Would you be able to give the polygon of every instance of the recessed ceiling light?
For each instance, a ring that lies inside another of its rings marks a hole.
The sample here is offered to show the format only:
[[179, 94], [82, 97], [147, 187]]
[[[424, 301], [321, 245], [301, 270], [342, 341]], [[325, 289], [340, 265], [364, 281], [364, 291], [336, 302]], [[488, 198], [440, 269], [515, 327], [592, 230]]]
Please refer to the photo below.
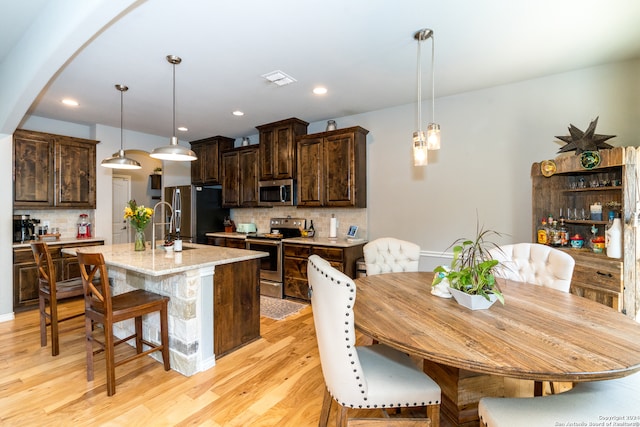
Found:
[[68, 106], [74, 106], [74, 107], [79, 105], [80, 104], [76, 101], [75, 100], [66, 98], [62, 100], [62, 103]]
[[327, 93], [328, 92], [327, 88], [323, 87], [317, 87], [313, 89], [313, 93], [317, 95], [323, 95]]
[[244, 114], [245, 113], [239, 110], [236, 110], [231, 113], [235, 116], [243, 116]]
[[296, 82], [297, 80], [283, 72], [278, 70], [265, 74], [261, 76], [270, 82], [275, 84], [279, 86], [284, 86]]
[[176, 129], [179, 131], [184, 132], [188, 131], [188, 128], [183, 126], [179, 127]]

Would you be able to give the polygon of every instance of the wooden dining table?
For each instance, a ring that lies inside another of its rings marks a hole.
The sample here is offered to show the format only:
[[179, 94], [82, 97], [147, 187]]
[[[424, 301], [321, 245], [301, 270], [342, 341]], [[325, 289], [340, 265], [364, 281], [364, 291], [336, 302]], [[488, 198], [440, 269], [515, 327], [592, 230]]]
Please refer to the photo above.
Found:
[[452, 300], [430, 294], [433, 273], [426, 272], [380, 274], [356, 279], [357, 293], [354, 308], [356, 329], [376, 340], [424, 359], [424, 371], [438, 382], [442, 390], [441, 414], [449, 424], [459, 426], [478, 426], [477, 403], [482, 396], [504, 396], [504, 377], [538, 381], [595, 381], [622, 377], [640, 370], [640, 324], [611, 308], [579, 296], [535, 285], [499, 279], [499, 286], [505, 298], [505, 304], [496, 303], [488, 309], [471, 311]]

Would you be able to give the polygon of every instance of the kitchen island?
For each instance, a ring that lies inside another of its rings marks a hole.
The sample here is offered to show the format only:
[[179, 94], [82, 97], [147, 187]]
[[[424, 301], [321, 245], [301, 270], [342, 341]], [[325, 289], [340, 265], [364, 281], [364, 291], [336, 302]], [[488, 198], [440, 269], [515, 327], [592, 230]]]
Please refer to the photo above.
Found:
[[[167, 251], [160, 244], [156, 250], [134, 251], [134, 243], [62, 249], [64, 253], [75, 255], [79, 252], [103, 253], [114, 295], [137, 289], [143, 289], [170, 297], [169, 308], [169, 335], [171, 368], [187, 377], [215, 366], [215, 359], [259, 338], [259, 258], [268, 255], [258, 251], [194, 244], [184, 244], [181, 252]], [[159, 315], [146, 316], [143, 321], [144, 335], [154, 342], [159, 342]], [[113, 331], [117, 337], [129, 336], [135, 328], [132, 320], [117, 324]], [[155, 359], [160, 360], [158, 354], [151, 354]]]

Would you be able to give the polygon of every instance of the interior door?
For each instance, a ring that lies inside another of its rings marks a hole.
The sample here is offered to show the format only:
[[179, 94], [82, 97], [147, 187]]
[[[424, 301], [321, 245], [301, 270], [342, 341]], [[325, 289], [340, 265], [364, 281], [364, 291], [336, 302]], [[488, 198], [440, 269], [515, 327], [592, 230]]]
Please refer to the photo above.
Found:
[[131, 242], [131, 233], [129, 232], [130, 226], [128, 222], [123, 217], [124, 208], [127, 204], [131, 197], [131, 177], [123, 175], [112, 175], [112, 244], [125, 243]]

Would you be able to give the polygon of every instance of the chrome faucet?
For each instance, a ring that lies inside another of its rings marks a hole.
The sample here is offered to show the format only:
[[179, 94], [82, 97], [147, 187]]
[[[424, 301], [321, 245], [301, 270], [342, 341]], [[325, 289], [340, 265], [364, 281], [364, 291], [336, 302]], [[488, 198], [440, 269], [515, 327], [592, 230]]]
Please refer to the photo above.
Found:
[[[157, 225], [169, 225], [169, 235], [172, 231], [171, 229], [173, 222], [173, 215], [174, 215], [172, 207], [170, 203], [163, 201], [156, 203], [153, 209], [152, 220], [152, 241], [151, 243], [152, 249], [156, 250], [156, 239], [155, 234]], [[155, 223], [155, 217], [158, 206], [163, 204], [167, 205], [171, 212], [171, 216], [168, 222], [163, 222]]]

